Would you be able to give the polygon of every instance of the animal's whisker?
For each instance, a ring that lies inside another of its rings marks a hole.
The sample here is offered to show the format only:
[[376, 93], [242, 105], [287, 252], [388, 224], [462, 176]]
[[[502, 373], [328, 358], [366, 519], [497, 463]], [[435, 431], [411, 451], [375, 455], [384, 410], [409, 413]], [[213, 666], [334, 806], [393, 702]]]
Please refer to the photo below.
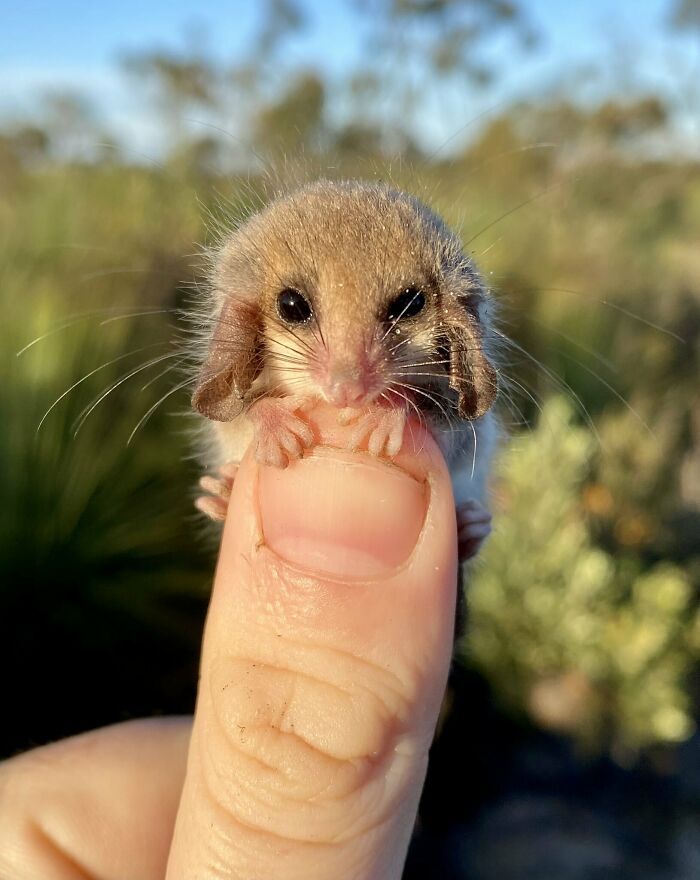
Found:
[[99, 326], [104, 326], [122, 320], [161, 314], [173, 314], [176, 310], [168, 308], [161, 309], [145, 310], [124, 315], [117, 316], [106, 319], [100, 322]]
[[124, 266], [120, 267], [115, 267], [97, 270], [83, 274], [78, 277], [81, 282], [92, 281], [101, 278], [125, 274], [155, 274], [152, 267], [145, 267]]
[[564, 380], [512, 339], [502, 335], [505, 342], [510, 346], [518, 350], [542, 372], [554, 386], [568, 394], [576, 403], [586, 422], [600, 445], [602, 446], [602, 440], [593, 420], [587, 408], [575, 390]]
[[579, 360], [572, 357], [563, 352], [559, 352], [563, 357], [572, 362], [591, 375], [615, 396], [632, 415], [636, 418], [639, 423], [646, 431], [652, 439], [656, 439], [655, 433], [647, 423], [635, 409], [631, 405], [627, 399], [613, 386], [602, 377], [595, 371]]
[[393, 319], [384, 334], [381, 338], [380, 342], [383, 342], [386, 338], [396, 327], [400, 320], [401, 320], [418, 297], [423, 295], [421, 289], [416, 289], [414, 294], [406, 304], [397, 317]]
[[167, 392], [149, 408], [136, 425], [127, 439], [127, 446], [130, 445], [133, 438], [138, 431], [148, 420], [160, 405], [167, 399], [177, 392], [181, 390], [191, 383], [191, 379], [188, 378], [171, 389]]
[[141, 353], [152, 348], [167, 344], [168, 343], [155, 343], [139, 348], [118, 356], [104, 363], [85, 374], [62, 393], [51, 405], [43, 415], [36, 428], [37, 434], [48, 416], [61, 401], [77, 387], [97, 373], [102, 370], [136, 354]]
[[[443, 400], [450, 405], [454, 404], [453, 403], [449, 396], [433, 386], [427, 386], [420, 389], [425, 393], [431, 392], [437, 397]], [[414, 386], [402, 381], [403, 382], [398, 383], [405, 387], [417, 388], [420, 386]], [[417, 374], [420, 376], [421, 374]]]
[[522, 201], [505, 212], [482, 228], [464, 243], [464, 247], [467, 248], [477, 239], [486, 232], [508, 217], [525, 207], [537, 201], [555, 189], [564, 185], [564, 181], [560, 181], [544, 189], [527, 199]]
[[303, 367], [299, 367], [291, 366], [283, 364], [285, 375], [289, 374], [292, 375], [297, 374], [302, 376], [307, 375], [307, 371]]
[[423, 370], [393, 370], [392, 375], [420, 378], [423, 377], [436, 378], [446, 380], [448, 377], [445, 372], [439, 372]]
[[450, 359], [440, 359], [438, 360], [434, 360], [411, 362], [397, 361], [397, 365], [403, 368], [409, 368], [425, 366], [429, 366], [450, 365]]
[[617, 312], [648, 327], [664, 334], [683, 344], [687, 343], [685, 339], [671, 330], [627, 309], [619, 304], [607, 299], [596, 297], [587, 293], [568, 288], [552, 287], [539, 287], [535, 288], [525, 288], [526, 290], [531, 291], [562, 293], [579, 297], [585, 302], [592, 302], [598, 305], [603, 305]]
[[268, 342], [268, 351], [272, 349], [273, 346], [283, 348], [292, 353], [299, 356], [299, 357], [308, 359], [308, 352], [296, 348], [288, 342], [285, 342], [276, 337]]
[[[32, 340], [15, 353], [18, 358], [34, 346], [48, 338], [74, 326], [83, 321], [117, 310], [120, 307], [111, 307], [107, 308], [92, 310], [74, 315], [70, 316], [58, 325], [37, 337]], [[128, 310], [125, 314], [117, 316], [109, 320], [126, 320], [136, 317], [141, 317], [166, 313], [174, 313], [175, 310], [169, 309], [161, 309], [145, 310], [134, 313], [130, 306]]]
[[507, 408], [511, 416], [515, 420], [510, 423], [514, 426], [524, 426], [528, 424], [528, 421], [523, 413], [515, 402], [512, 395], [508, 389], [501, 386], [500, 393], [500, 398], [502, 402]]
[[529, 322], [534, 323], [550, 332], [553, 332], [564, 340], [587, 354], [598, 362], [612, 372], [619, 372], [618, 367], [605, 357], [598, 352], [585, 345], [557, 328], [550, 325], [538, 319], [531, 315], [522, 316]]
[[142, 392], [154, 384], [160, 379], [171, 371], [176, 370], [183, 365], [186, 360], [181, 359], [174, 364], [169, 365], [159, 372], [145, 383], [139, 390]]
[[[507, 386], [512, 384], [519, 388], [531, 401], [540, 413], [542, 412], [542, 406], [539, 400], [535, 397], [527, 386], [518, 380], [511, 376], [502, 376], [502, 383], [507, 389]], [[522, 419], [522, 413], [519, 413]]]
[[449, 427], [454, 425], [454, 418], [450, 415], [449, 410], [445, 408], [435, 396], [422, 389], [408, 383], [402, 382], [394, 382], [394, 384], [419, 394], [429, 400], [439, 409]]
[[292, 336], [307, 353], [310, 357], [315, 359], [317, 355], [313, 346], [306, 340], [297, 333], [287, 324], [283, 322], [280, 318], [268, 311], [262, 312], [266, 318], [285, 332]]
[[[389, 386], [386, 393], [384, 392], [379, 396], [391, 406], [392, 402], [388, 395], [395, 394], [415, 410], [420, 427], [425, 427], [425, 420], [423, 414], [413, 401], [406, 395], [403, 394], [396, 389]], [[409, 418], [407, 421], [409, 432], [411, 439], [412, 448], [416, 451], [416, 446], [412, 423]], [[419, 453], [422, 452], [423, 446], [418, 451]]]
[[472, 481], [474, 478], [476, 464], [477, 442], [477, 433], [474, 424], [471, 420], [469, 423], [473, 436], [473, 442], [474, 440], [472, 455], [472, 464], [470, 478]]
[[[73, 423], [73, 436], [76, 437], [85, 422], [90, 415], [102, 401], [125, 382], [142, 371], [156, 365], [167, 359], [181, 356], [179, 352], [169, 352], [138, 366], [124, 374], [108, 386], [108, 388], [103, 392], [85, 408], [81, 412]], [[187, 382], [191, 382], [190, 378]]]
[[302, 366], [307, 364], [307, 360], [303, 357], [299, 357], [289, 352], [282, 350], [283, 351], [268, 350], [266, 353], [266, 358], [272, 359], [281, 364], [286, 364]]
[[298, 357], [286, 351], [276, 351], [273, 349], [269, 349], [266, 354], [269, 359], [274, 360], [280, 363], [285, 364], [298, 365], [303, 366], [307, 364], [307, 360], [303, 357]]
[[[396, 395], [407, 403], [415, 412], [421, 425], [425, 425], [425, 419], [423, 414], [414, 401], [407, 395], [400, 392], [392, 383], [387, 390]], [[391, 402], [384, 392], [379, 396], [391, 404]]]

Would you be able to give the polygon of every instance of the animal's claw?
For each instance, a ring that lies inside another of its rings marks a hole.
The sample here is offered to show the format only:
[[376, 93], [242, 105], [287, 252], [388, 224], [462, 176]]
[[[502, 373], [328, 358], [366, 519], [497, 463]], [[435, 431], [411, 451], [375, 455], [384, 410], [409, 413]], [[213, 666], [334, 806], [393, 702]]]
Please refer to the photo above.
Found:
[[223, 521], [225, 518], [232, 489], [238, 467], [237, 463], [226, 463], [220, 470], [218, 478], [208, 475], [203, 476], [199, 482], [200, 487], [208, 494], [198, 497], [195, 501], [195, 507], [211, 519], [215, 521]]
[[250, 408], [248, 415], [254, 425], [255, 458], [259, 463], [284, 468], [294, 459], [302, 456], [305, 449], [313, 445], [315, 438], [311, 427], [295, 413], [308, 407], [308, 399], [282, 398], [266, 398], [258, 401]]
[[376, 456], [384, 456], [391, 459], [395, 457], [401, 449], [406, 421], [406, 411], [399, 408], [381, 408], [377, 407], [360, 415], [350, 435], [350, 446], [354, 451], [366, 444], [369, 453]]

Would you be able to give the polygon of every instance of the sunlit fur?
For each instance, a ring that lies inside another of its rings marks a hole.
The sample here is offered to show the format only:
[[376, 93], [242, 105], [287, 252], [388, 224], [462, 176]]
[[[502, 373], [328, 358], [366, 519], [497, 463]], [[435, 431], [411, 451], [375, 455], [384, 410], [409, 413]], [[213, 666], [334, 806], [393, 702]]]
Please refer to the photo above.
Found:
[[[214, 468], [241, 457], [253, 434], [245, 414], [247, 406], [263, 395], [329, 397], [329, 387], [340, 376], [360, 377], [365, 394], [357, 405], [399, 406], [428, 424], [442, 446], [455, 478], [458, 500], [483, 499], [490, 458], [497, 431], [491, 412], [472, 422], [457, 416], [457, 396], [449, 382], [449, 355], [445, 345], [447, 307], [458, 306], [463, 319], [471, 321], [470, 356], [494, 360], [491, 305], [473, 264], [465, 255], [460, 242], [432, 212], [415, 199], [383, 185], [320, 181], [277, 199], [232, 233], [221, 249], [213, 267], [214, 320], [233, 313], [226, 308], [237, 303], [255, 304], [262, 317], [262, 337], [257, 348], [256, 378], [241, 397], [239, 410], [225, 421], [211, 422], [214, 441], [209, 447], [208, 464]], [[304, 324], [286, 324], [277, 313], [277, 296], [287, 286], [301, 291], [311, 304], [314, 317]], [[387, 310], [392, 301], [407, 288], [420, 289], [425, 296], [425, 308], [412, 318], [386, 321]], [[218, 340], [217, 369], [228, 355], [233, 362], [249, 349], [235, 336], [236, 342]], [[212, 368], [204, 361], [202, 375]]]

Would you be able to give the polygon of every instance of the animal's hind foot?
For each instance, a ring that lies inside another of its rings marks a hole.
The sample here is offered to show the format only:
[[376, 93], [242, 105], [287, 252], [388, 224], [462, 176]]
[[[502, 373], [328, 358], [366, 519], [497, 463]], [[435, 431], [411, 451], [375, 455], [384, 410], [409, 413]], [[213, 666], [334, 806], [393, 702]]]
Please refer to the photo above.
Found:
[[463, 562], [475, 556], [479, 550], [482, 544], [491, 532], [491, 514], [486, 507], [476, 500], [470, 500], [458, 506], [456, 511], [457, 515], [458, 546], [459, 560]]
[[221, 521], [225, 519], [238, 465], [237, 463], [232, 462], [226, 464], [220, 469], [218, 478], [208, 475], [203, 476], [199, 482], [200, 488], [208, 494], [198, 497], [195, 501], [195, 507], [213, 521]]

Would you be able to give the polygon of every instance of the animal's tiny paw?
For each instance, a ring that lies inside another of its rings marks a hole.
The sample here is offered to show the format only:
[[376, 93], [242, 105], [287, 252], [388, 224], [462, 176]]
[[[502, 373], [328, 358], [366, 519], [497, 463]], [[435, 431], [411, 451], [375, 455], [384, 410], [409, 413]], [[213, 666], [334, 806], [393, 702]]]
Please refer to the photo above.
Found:
[[465, 561], [476, 555], [484, 541], [491, 532], [491, 524], [492, 518], [490, 512], [479, 502], [475, 500], [470, 500], [457, 507], [458, 550], [460, 563]]
[[294, 459], [302, 456], [305, 449], [314, 444], [314, 435], [310, 426], [296, 414], [297, 410], [306, 408], [307, 399], [298, 400], [293, 398], [266, 398], [258, 401], [251, 407], [248, 414], [254, 426], [255, 458], [259, 463], [284, 468]]
[[211, 519], [215, 521], [221, 521], [225, 519], [232, 489], [238, 467], [237, 463], [226, 463], [220, 470], [218, 478], [207, 475], [202, 477], [199, 482], [200, 487], [208, 494], [198, 497], [195, 501], [195, 507]]
[[367, 449], [372, 455], [394, 458], [401, 449], [406, 421], [406, 411], [400, 408], [387, 408], [377, 407], [361, 415], [357, 420], [355, 426], [350, 433], [350, 447], [354, 450], [358, 449], [366, 443]]

